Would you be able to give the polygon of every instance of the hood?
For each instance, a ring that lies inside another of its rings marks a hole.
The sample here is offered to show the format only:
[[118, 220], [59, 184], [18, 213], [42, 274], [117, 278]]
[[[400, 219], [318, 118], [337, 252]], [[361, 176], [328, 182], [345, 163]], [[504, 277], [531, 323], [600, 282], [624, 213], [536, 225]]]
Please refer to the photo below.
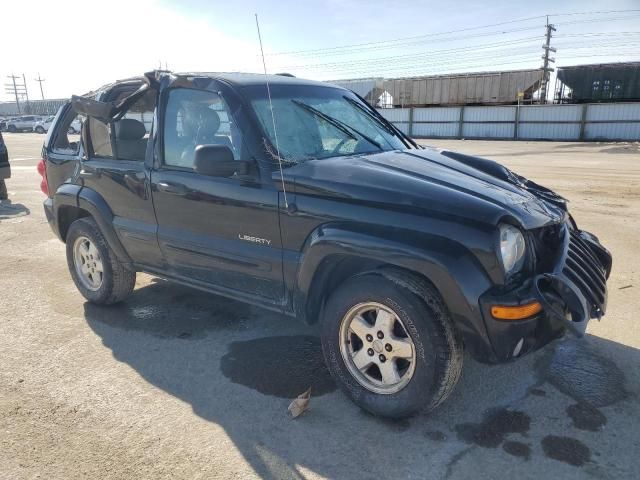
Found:
[[333, 197], [360, 203], [371, 203], [402, 211], [423, 211], [428, 215], [448, 216], [496, 225], [503, 217], [512, 217], [526, 229], [536, 228], [562, 221], [566, 215], [566, 200], [549, 190], [516, 174], [498, 163], [477, 157], [432, 149], [411, 150], [383, 152], [375, 154], [330, 158], [307, 161], [284, 170], [285, 181], [295, 188], [296, 193]]

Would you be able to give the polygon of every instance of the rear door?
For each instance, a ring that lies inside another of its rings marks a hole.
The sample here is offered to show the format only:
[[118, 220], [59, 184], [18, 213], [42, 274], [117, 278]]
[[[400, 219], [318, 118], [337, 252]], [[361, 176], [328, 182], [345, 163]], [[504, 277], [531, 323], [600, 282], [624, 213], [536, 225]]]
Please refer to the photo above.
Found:
[[194, 171], [193, 164], [195, 146], [203, 144], [224, 144], [233, 150], [235, 160], [252, 160], [243, 140], [244, 133], [231, 112], [238, 110], [230, 108], [219, 92], [184, 88], [173, 88], [163, 92], [165, 108], [162, 129], [162, 154], [152, 175], [152, 192], [158, 224], [158, 239], [170, 269], [174, 275], [198, 281], [225, 294], [262, 304], [281, 305], [283, 300], [282, 256], [278, 212], [278, 193], [272, 184], [262, 183], [255, 164], [248, 175], [225, 178], [200, 175]]
[[[156, 103], [157, 91], [149, 90], [134, 103], [119, 121], [103, 121], [89, 116], [85, 127], [87, 135], [87, 158], [83, 160], [80, 174], [85, 188], [92, 189], [105, 199], [113, 215], [114, 228], [127, 252], [135, 263], [152, 267], [159, 267], [163, 265], [163, 261], [156, 237], [157, 228], [150, 191], [150, 177], [151, 151], [147, 162], [147, 147], [149, 140], [151, 123]], [[101, 100], [106, 101], [117, 100], [131, 94], [138, 85], [122, 85], [107, 93]]]

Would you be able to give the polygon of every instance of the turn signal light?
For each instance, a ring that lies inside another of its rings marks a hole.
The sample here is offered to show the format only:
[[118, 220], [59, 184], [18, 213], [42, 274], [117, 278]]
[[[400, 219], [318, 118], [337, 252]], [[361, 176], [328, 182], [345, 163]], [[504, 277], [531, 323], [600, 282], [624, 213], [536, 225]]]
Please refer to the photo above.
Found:
[[542, 311], [542, 305], [538, 302], [533, 302], [528, 304], [516, 306], [507, 306], [497, 305], [491, 307], [491, 313], [493, 317], [499, 320], [520, 320], [532, 317], [533, 316]]

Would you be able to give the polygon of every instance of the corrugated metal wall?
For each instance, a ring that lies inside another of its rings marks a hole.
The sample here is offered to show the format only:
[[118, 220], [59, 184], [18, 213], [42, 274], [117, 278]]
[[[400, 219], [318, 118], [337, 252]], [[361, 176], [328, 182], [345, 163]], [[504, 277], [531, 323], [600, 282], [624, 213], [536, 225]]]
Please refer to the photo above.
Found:
[[[60, 107], [68, 101], [67, 99], [57, 99], [53, 100], [33, 100], [29, 101], [28, 108], [26, 103], [20, 102], [20, 115], [54, 115]], [[0, 115], [9, 115], [13, 116], [18, 115], [18, 108], [15, 102], [0, 102]]]
[[616, 104], [547, 105], [506, 106], [435, 107], [380, 109], [380, 113], [387, 119], [400, 127], [404, 132], [416, 137], [435, 138], [469, 138], [573, 140], [640, 140], [640, 103], [620, 103]]

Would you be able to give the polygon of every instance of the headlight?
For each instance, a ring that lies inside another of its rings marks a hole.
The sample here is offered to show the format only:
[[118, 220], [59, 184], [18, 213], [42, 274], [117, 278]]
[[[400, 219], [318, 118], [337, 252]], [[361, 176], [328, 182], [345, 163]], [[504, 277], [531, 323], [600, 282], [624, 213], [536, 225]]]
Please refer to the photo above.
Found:
[[523, 235], [519, 229], [511, 225], [505, 224], [499, 225], [500, 235], [500, 251], [505, 275], [509, 275], [520, 270], [524, 264], [525, 254], [525, 240]]

